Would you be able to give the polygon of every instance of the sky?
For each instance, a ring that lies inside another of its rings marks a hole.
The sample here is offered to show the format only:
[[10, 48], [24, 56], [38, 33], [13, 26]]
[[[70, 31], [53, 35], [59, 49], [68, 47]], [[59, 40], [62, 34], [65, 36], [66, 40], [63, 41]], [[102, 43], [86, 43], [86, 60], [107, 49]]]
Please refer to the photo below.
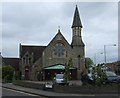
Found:
[[[5, 57], [19, 57], [19, 44], [26, 45], [34, 45], [47, 46], [49, 43], [57, 33], [59, 27], [60, 25], [60, 28], [61, 32], [66, 39], [71, 45], [72, 37], [72, 31], [71, 26], [73, 21], [73, 17], [76, 5], [78, 6], [79, 12], [83, 27], [82, 30], [82, 37], [83, 41], [85, 44], [85, 57], [90, 57], [94, 62], [95, 60], [95, 54], [96, 56], [96, 63], [104, 63], [104, 45], [106, 48], [106, 56], [107, 62], [113, 62], [118, 60], [118, 3], [116, 2], [5, 2], [1, 5], [0, 3], [0, 7], [2, 7], [2, 15], [0, 15], [1, 18], [2, 16], [2, 21], [0, 21], [0, 25], [2, 26], [2, 56]], [[114, 47], [113, 44], [117, 44]]]

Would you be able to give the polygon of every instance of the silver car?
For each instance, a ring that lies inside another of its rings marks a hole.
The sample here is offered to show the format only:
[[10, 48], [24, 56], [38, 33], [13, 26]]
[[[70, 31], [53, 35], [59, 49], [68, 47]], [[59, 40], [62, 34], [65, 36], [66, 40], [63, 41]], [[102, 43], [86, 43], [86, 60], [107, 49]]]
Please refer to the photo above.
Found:
[[56, 74], [54, 78], [54, 84], [64, 84], [65, 82], [63, 76], [63, 74]]
[[114, 72], [110, 71], [106, 71], [107, 81], [108, 82], [117, 82], [118, 78], [117, 80], [117, 76]]

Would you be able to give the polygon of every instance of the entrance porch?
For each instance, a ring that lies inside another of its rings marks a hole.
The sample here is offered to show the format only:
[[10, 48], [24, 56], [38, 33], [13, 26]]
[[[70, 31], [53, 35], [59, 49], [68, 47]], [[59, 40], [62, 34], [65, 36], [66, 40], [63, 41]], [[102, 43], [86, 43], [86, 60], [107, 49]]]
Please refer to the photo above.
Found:
[[[61, 64], [56, 64], [58, 65], [54, 65], [43, 68], [42, 72], [43, 74], [44, 79], [42, 80], [53, 80], [53, 79], [55, 76], [55, 74], [64, 74], [65, 70], [65, 66]], [[76, 80], [77, 78], [77, 68], [73, 67], [71, 68], [70, 69], [70, 75], [72, 79], [72, 80]]]

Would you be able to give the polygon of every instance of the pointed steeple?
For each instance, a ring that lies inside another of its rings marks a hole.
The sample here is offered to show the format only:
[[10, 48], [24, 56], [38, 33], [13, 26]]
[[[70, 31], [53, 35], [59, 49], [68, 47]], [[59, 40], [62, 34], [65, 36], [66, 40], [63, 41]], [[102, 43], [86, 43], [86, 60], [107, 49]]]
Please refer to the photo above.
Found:
[[75, 27], [81, 27], [82, 29], [82, 24], [80, 18], [78, 8], [76, 4], [76, 6], [74, 16], [73, 21], [72, 28]]
[[72, 38], [72, 42], [71, 45], [74, 46], [83, 46], [84, 48], [84, 43], [83, 43], [81, 34], [82, 26], [81, 21], [79, 15], [78, 8], [76, 4], [76, 6], [73, 20], [72, 29], [73, 34]]

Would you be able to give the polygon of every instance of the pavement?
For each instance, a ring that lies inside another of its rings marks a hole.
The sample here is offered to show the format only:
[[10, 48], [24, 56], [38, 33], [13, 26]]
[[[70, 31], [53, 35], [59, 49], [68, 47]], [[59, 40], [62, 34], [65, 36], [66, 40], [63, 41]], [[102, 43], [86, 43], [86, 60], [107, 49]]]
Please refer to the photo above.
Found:
[[106, 94], [101, 94], [103, 95], [99, 94], [74, 94], [68, 93], [70, 94], [66, 93], [58, 93], [50, 91], [46, 91], [38, 89], [28, 88], [20, 86], [14, 85], [11, 83], [3, 83], [2, 86], [4, 88], [6, 88], [20, 91], [32, 94], [36, 95], [41, 96], [52, 98], [66, 98], [64, 97], [73, 98], [77, 98], [75, 97], [79, 98], [120, 98], [120, 96], [116, 94], [109, 94], [109, 96], [109, 97], [107, 97], [108, 95]]

